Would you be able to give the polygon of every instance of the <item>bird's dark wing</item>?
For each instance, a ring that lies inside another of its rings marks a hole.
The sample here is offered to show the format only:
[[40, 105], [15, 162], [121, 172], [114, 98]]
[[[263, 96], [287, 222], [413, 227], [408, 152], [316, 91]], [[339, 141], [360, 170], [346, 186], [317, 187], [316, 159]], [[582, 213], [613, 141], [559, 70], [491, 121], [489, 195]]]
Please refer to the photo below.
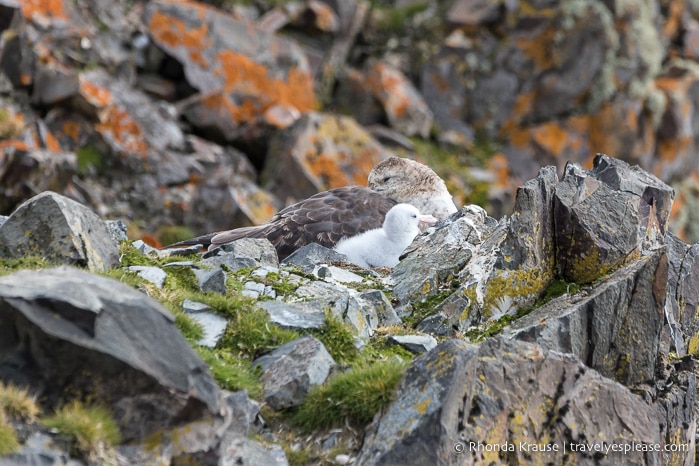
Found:
[[283, 209], [265, 224], [257, 227], [247, 227], [198, 238], [208, 237], [212, 245], [220, 245], [243, 237], [266, 238], [276, 247], [280, 261], [302, 246], [315, 242], [327, 247], [333, 247], [342, 237], [350, 237], [368, 230], [381, 227], [386, 213], [393, 206], [395, 202], [367, 188], [352, 186], [325, 191]]

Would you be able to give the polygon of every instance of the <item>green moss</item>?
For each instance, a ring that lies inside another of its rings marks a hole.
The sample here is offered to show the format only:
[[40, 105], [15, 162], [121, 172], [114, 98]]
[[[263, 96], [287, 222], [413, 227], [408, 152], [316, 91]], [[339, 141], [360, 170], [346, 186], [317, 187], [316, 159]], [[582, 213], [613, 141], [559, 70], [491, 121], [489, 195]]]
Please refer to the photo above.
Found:
[[199, 355], [207, 364], [213, 376], [221, 388], [232, 391], [247, 390], [248, 394], [251, 398], [259, 399], [262, 394], [262, 385], [259, 377], [259, 373], [252, 366], [250, 361], [235, 357], [227, 351], [219, 350], [215, 351], [204, 347], [197, 347], [196, 350]]
[[23, 269], [35, 270], [47, 268], [51, 267], [52, 264], [42, 258], [34, 256], [27, 256], [16, 259], [0, 259], [0, 276], [10, 274]]
[[282, 328], [270, 322], [267, 313], [261, 309], [238, 308], [227, 308], [226, 312], [230, 320], [225, 333], [218, 346], [233, 353], [253, 359], [262, 354], [270, 351], [279, 346], [299, 338], [300, 334], [292, 330]]
[[314, 456], [313, 449], [312, 445], [307, 444], [297, 448], [292, 448], [287, 445], [283, 445], [286, 456], [290, 466], [305, 466], [313, 464]]
[[[362, 351], [362, 361], [370, 363], [389, 360], [397, 357], [404, 361], [409, 362], [414, 358], [415, 355], [402, 346], [388, 343], [386, 336], [374, 336], [369, 342]], [[402, 332], [392, 332], [392, 335], [397, 335]], [[411, 331], [407, 331], [404, 333], [415, 333], [411, 328]]]
[[98, 406], [88, 406], [78, 401], [74, 401], [59, 409], [52, 415], [41, 419], [41, 423], [47, 427], [57, 430], [61, 434], [70, 438], [73, 443], [73, 453], [81, 453], [85, 455], [105, 447], [109, 447], [119, 443], [120, 439], [120, 432], [115, 422], [105, 408]]
[[80, 174], [87, 174], [90, 167], [100, 168], [102, 161], [102, 156], [96, 148], [92, 146], [85, 146], [76, 150], [77, 162], [77, 172]]
[[565, 280], [556, 279], [551, 282], [540, 299], [535, 305], [535, 307], [539, 307], [560, 296], [567, 294], [574, 295], [580, 290], [580, 284], [563, 281]]
[[186, 261], [199, 261], [200, 259], [199, 255], [195, 253], [185, 256], [179, 256], [165, 257], [161, 258], [154, 255], [141, 254], [141, 252], [132, 246], [131, 242], [127, 241], [122, 241], [119, 247], [120, 259], [120, 264], [122, 267], [137, 266], [150, 266], [161, 267], [168, 263]]
[[349, 325], [343, 321], [333, 316], [331, 312], [326, 312], [326, 326], [319, 329], [313, 329], [310, 333], [322, 342], [335, 361], [341, 364], [351, 363], [356, 360], [360, 353], [355, 344], [355, 336]]
[[199, 286], [197, 278], [190, 266], [169, 266], [163, 268], [167, 275], [164, 285], [165, 288], [171, 290], [182, 290], [194, 292], [199, 291]]
[[342, 425], [346, 420], [361, 427], [371, 421], [377, 412], [386, 407], [392, 400], [393, 395], [402, 378], [406, 363], [400, 360], [392, 360], [355, 368], [347, 372], [337, 375], [324, 384], [313, 388], [302, 405], [293, 416], [294, 423], [304, 430], [308, 431]]

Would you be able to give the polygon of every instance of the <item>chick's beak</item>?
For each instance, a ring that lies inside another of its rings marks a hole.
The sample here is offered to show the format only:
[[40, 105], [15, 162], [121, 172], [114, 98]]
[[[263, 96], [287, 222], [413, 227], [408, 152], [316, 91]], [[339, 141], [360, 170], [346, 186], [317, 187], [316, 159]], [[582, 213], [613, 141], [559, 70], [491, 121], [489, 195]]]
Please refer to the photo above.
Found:
[[432, 225], [436, 223], [437, 219], [431, 215], [420, 215], [418, 225], [421, 226]]

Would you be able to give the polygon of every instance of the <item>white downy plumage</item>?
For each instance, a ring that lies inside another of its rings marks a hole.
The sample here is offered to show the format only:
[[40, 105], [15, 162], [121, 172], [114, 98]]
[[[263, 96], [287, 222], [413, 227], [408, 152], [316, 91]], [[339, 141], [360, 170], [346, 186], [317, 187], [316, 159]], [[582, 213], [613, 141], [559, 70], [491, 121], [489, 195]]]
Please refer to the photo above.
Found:
[[347, 256], [350, 262], [363, 267], [393, 267], [398, 264], [400, 256], [412, 242], [419, 232], [419, 224], [433, 224], [437, 221], [432, 215], [421, 215], [417, 208], [409, 204], [398, 204], [387, 212], [382, 228], [370, 230], [352, 237], [343, 239], [333, 248], [338, 252]]

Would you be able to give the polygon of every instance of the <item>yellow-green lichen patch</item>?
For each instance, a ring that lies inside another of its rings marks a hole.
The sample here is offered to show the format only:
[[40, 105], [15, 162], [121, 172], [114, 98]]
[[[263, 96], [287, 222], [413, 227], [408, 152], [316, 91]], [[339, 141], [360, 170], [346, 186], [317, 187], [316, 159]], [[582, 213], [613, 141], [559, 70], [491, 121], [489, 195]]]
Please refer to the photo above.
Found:
[[542, 294], [553, 278], [552, 273], [541, 269], [533, 269], [529, 270], [497, 270], [487, 282], [483, 301], [482, 314], [485, 319], [506, 313], [518, 308], [527, 301], [533, 302]]

